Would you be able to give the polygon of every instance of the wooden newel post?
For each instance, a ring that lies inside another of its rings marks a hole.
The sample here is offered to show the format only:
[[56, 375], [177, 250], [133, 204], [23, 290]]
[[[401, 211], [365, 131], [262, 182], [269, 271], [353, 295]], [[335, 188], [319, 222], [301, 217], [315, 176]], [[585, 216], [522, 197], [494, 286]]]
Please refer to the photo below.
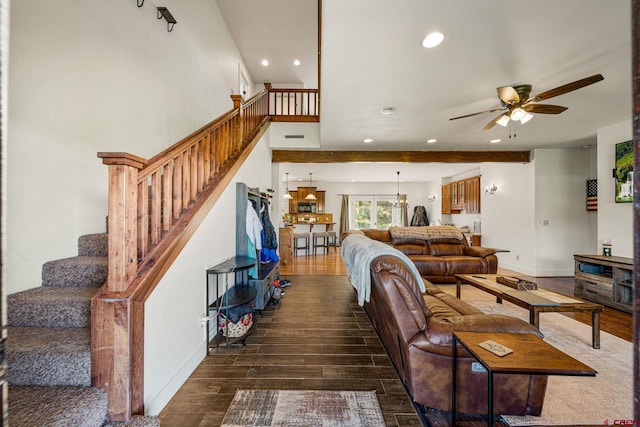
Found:
[[117, 292], [125, 290], [128, 282], [135, 276], [138, 264], [137, 245], [137, 228], [138, 172], [146, 163], [145, 159], [126, 153], [106, 153], [102, 152], [97, 156], [103, 159], [103, 164], [108, 165], [109, 169], [108, 224], [108, 246], [109, 253], [108, 276], [108, 290]]
[[145, 309], [134, 302], [127, 288], [136, 275], [138, 266], [137, 245], [137, 226], [138, 172], [146, 163], [145, 159], [126, 153], [97, 153], [109, 170], [108, 223], [108, 282], [93, 299], [91, 309], [91, 366], [92, 384], [105, 390], [108, 396], [108, 416], [111, 421], [128, 421], [132, 414], [139, 414], [143, 412], [143, 390], [131, 386], [137, 383], [134, 379], [142, 378], [142, 367], [135, 350], [136, 323]]

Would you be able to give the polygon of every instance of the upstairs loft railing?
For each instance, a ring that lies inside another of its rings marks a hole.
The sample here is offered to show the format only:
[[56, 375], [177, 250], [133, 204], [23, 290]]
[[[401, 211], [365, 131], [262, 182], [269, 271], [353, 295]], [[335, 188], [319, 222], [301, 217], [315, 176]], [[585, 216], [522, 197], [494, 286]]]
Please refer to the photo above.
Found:
[[294, 122], [319, 122], [319, 101], [318, 90], [314, 89], [283, 89], [271, 88], [269, 91], [269, 113], [272, 121], [277, 122], [283, 121]]
[[[97, 153], [109, 169], [108, 237], [109, 241], [108, 281], [94, 298], [92, 304], [92, 383], [106, 390], [109, 397], [108, 410], [112, 421], [128, 421], [132, 414], [143, 414], [144, 303], [178, 254], [224, 189], [267, 127], [269, 119], [276, 116], [293, 121], [317, 121], [317, 90], [299, 90], [271, 89], [267, 83], [265, 89], [245, 102], [239, 95], [232, 95], [233, 109], [149, 160], [127, 153]], [[270, 100], [284, 98], [288, 101], [271, 105]], [[296, 99], [301, 105], [293, 107]]]

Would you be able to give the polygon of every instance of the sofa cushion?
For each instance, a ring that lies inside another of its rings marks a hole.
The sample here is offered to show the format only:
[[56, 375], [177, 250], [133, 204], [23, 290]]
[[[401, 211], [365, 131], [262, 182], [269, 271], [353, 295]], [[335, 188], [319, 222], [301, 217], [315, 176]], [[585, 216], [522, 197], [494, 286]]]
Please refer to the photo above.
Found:
[[370, 228], [368, 229], [361, 229], [360, 231], [368, 237], [372, 239], [387, 243], [391, 243], [391, 239], [390, 234], [388, 230], [376, 229]]
[[463, 242], [459, 240], [453, 239], [440, 239], [428, 241], [429, 249], [428, 254], [434, 256], [461, 255], [463, 255], [465, 246]]
[[[483, 313], [474, 307], [463, 301], [445, 292], [442, 292], [435, 295], [442, 303], [447, 305], [459, 315], [465, 315], [478, 314]], [[426, 307], [429, 307], [428, 303]]]
[[488, 314], [481, 313], [461, 316], [438, 317], [434, 316], [428, 318], [428, 324], [425, 333], [428, 339], [427, 341], [420, 341], [416, 346], [424, 350], [444, 355], [451, 355], [452, 347], [452, 331], [489, 332], [530, 333], [542, 338], [544, 337], [536, 327], [516, 318], [510, 316], [498, 314]]
[[395, 238], [391, 237], [391, 243], [394, 247], [402, 252], [407, 255], [424, 255], [428, 254], [429, 249], [426, 240], [417, 239], [411, 238]]
[[467, 274], [486, 273], [487, 269], [487, 262], [484, 258], [459, 255], [461, 256], [447, 256], [439, 257], [446, 263], [446, 267], [445, 271], [447, 276], [453, 276], [456, 274]]
[[468, 246], [464, 248], [464, 255], [466, 255], [476, 257], [485, 257], [496, 253], [496, 250], [492, 248], [489, 248], [477, 246]]
[[413, 261], [417, 269], [422, 276], [438, 276], [446, 273], [447, 265], [446, 260], [442, 257], [437, 257], [429, 255], [412, 255], [410, 259]]
[[441, 318], [446, 317], [458, 316], [461, 314], [452, 307], [444, 302], [436, 296], [428, 295], [423, 295], [422, 297], [428, 310], [432, 316]]

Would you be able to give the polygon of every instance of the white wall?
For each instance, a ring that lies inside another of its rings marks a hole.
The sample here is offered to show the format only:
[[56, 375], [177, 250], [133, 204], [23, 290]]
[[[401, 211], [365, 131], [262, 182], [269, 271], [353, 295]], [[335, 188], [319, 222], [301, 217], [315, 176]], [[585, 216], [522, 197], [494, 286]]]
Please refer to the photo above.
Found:
[[[267, 132], [222, 196], [157, 287], [145, 305], [145, 409], [150, 414], [157, 415], [206, 355], [205, 329], [200, 319], [205, 315], [205, 270], [235, 254], [235, 222], [236, 182], [243, 182], [250, 187], [258, 187], [263, 191], [270, 187], [271, 179], [270, 151]], [[277, 207], [272, 207], [270, 218], [277, 217]]]
[[612, 241], [612, 254], [618, 256], [633, 258], [633, 203], [615, 203], [614, 198], [615, 191], [612, 171], [615, 167], [615, 144], [633, 139], [632, 121], [630, 120], [598, 130], [598, 141], [597, 145], [598, 165], [598, 253], [601, 253], [601, 244], [603, 239], [608, 239]]
[[107, 209], [107, 169], [95, 155], [100, 151], [123, 151], [149, 158], [233, 107], [228, 94], [238, 91], [238, 68], [242, 60], [214, 1], [208, 0], [177, 1], [167, 0], [160, 5], [168, 7], [178, 22], [169, 34], [165, 20], [157, 20], [155, 2], [148, 0], [139, 9], [134, 1], [103, 2], [98, 0], [59, 0], [55, 1], [22, 0], [12, 2], [10, 13], [9, 94], [7, 147], [7, 291], [11, 293], [41, 285], [41, 266], [46, 261], [77, 255], [77, 237], [84, 234], [104, 232]]
[[533, 151], [531, 164], [483, 164], [481, 168], [481, 189], [495, 183], [499, 190], [493, 195], [481, 194], [482, 228], [482, 245], [510, 251], [498, 254], [500, 267], [533, 276], [573, 276], [573, 255], [577, 253], [594, 253], [596, 236], [595, 213], [586, 211], [586, 180], [593, 178], [593, 160], [594, 150], [584, 149], [546, 149]]
[[596, 154], [593, 149], [553, 149], [535, 150], [535, 205], [536, 259], [535, 270], [536, 276], [572, 276], [574, 271], [573, 254], [595, 253], [595, 245], [597, 232], [593, 218], [597, 218], [597, 213], [586, 211], [586, 180], [595, 178], [591, 166], [591, 157]]
[[521, 164], [505, 163], [488, 163], [481, 166], [481, 189], [494, 183], [498, 189], [494, 195], [486, 195], [481, 191], [482, 241], [482, 246], [502, 249], [510, 251], [498, 253], [499, 266], [525, 274], [533, 275], [535, 268], [536, 251], [535, 246], [535, 183], [535, 160], [530, 163]]
[[[238, 93], [238, 70], [242, 60], [214, 0], [163, 1], [178, 22], [170, 34], [164, 21], [156, 19], [156, 5], [149, 0], [139, 9], [134, 1], [101, 2], [97, 0], [44, 2], [33, 0], [21, 0], [12, 3], [10, 53], [7, 210], [7, 259], [8, 293], [41, 285], [41, 267], [45, 261], [77, 255], [77, 238], [83, 234], [104, 232], [107, 209], [107, 169], [95, 155], [100, 151], [124, 151], [149, 158], [232, 108], [229, 93]], [[145, 306], [145, 404], [148, 413], [156, 415], [207, 353], [201, 317], [205, 314], [205, 268], [235, 254], [235, 183], [230, 185], [159, 284]], [[267, 132], [234, 180], [253, 186], [270, 187], [270, 154]]]

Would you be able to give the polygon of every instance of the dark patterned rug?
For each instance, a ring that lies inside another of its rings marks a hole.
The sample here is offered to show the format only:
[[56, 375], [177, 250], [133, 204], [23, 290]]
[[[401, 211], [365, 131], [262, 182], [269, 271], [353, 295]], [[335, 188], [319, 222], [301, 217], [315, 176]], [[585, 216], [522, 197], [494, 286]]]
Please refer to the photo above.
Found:
[[222, 427], [243, 427], [292, 426], [311, 427], [315, 426], [330, 427], [369, 427], [386, 426], [375, 391], [341, 391], [305, 390], [301, 391], [289, 390], [238, 390], [222, 422]]

